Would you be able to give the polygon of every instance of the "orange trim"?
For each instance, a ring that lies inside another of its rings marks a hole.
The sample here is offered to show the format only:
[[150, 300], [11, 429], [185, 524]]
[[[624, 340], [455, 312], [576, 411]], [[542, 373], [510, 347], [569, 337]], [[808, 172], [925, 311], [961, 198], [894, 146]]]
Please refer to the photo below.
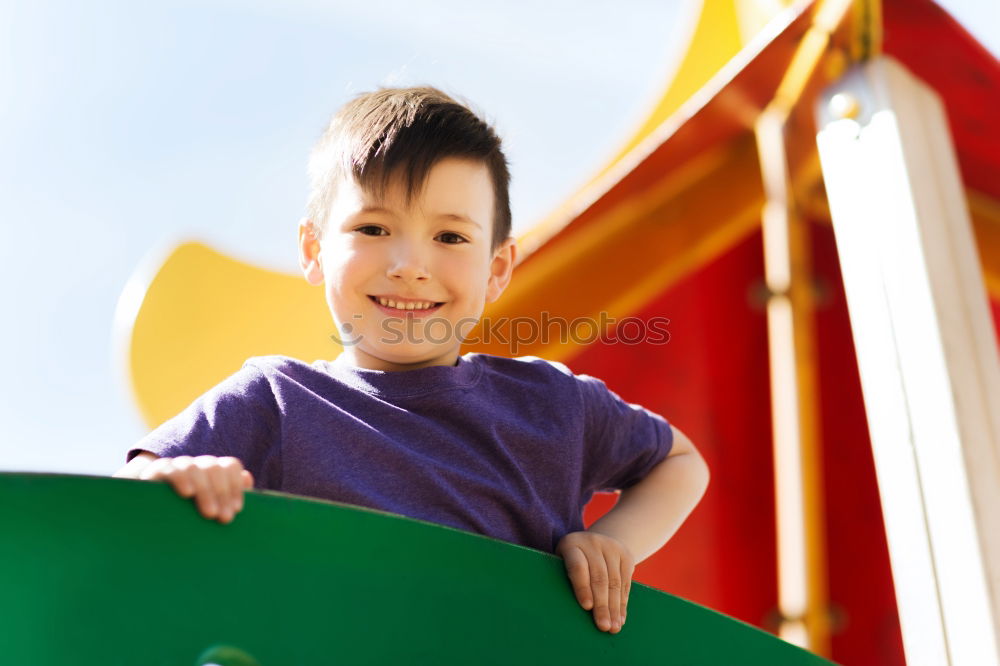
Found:
[[1000, 201], [978, 191], [966, 188], [966, 195], [972, 221], [984, 277], [986, 288], [990, 298], [995, 301], [1000, 301]]

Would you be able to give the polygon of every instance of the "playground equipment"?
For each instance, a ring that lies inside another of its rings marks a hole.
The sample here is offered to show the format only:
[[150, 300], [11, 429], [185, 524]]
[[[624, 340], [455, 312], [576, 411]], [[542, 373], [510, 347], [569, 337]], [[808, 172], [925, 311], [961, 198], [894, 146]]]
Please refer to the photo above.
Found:
[[5, 664], [104, 666], [111, 664], [252, 666], [332, 664], [618, 664], [677, 663], [710, 666], [727, 663], [821, 666], [829, 663], [766, 633], [699, 606], [640, 585], [633, 585], [627, 628], [615, 636], [597, 630], [589, 613], [580, 609], [567, 582], [561, 558], [494, 539], [386, 513], [272, 492], [248, 492], [244, 511], [228, 526], [205, 520], [167, 485], [122, 479], [38, 474], [0, 474], [0, 503], [8, 511], [0, 586], [4, 591], [0, 653]]
[[[761, 0], [704, 0], [688, 49], [665, 93], [632, 140], [565, 204], [519, 239], [521, 260], [511, 286], [486, 317], [578, 320], [670, 318], [670, 344], [606, 344], [594, 338], [527, 343], [517, 352], [564, 361], [574, 370], [600, 376], [619, 394], [675, 419], [706, 455], [714, 477], [708, 495], [670, 545], [638, 567], [635, 579], [764, 628], [845, 664], [996, 663], [1000, 591], [1000, 437], [996, 324], [1000, 317], [1000, 132], [993, 109], [1000, 108], [1000, 64], [930, 0], [820, 0], [791, 4]], [[323, 296], [299, 278], [261, 270], [194, 243], [182, 245], [133, 283], [122, 298], [123, 361], [144, 419], [156, 426], [253, 355], [279, 353], [309, 360], [337, 355]], [[584, 512], [588, 524], [611, 505], [612, 496], [598, 496]], [[111, 481], [115, 493], [153, 493], [126, 482]], [[551, 569], [552, 561], [538, 555], [533, 575]], [[247, 515], [275, 498], [249, 498]], [[497, 340], [474, 351], [509, 353]], [[149, 510], [181, 511], [152, 503]]]

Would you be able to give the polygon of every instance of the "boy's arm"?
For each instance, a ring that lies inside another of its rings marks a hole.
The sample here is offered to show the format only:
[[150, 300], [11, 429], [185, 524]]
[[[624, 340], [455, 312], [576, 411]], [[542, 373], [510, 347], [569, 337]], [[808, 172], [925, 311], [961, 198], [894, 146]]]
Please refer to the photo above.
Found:
[[703, 496], [709, 480], [708, 466], [691, 441], [679, 430], [672, 426], [674, 441], [669, 455], [652, 469], [642, 480], [622, 493], [616, 505], [586, 531], [567, 534], [559, 543], [555, 552], [563, 557], [575, 594], [582, 607], [587, 610], [593, 609], [594, 621], [601, 630], [617, 633], [625, 620], [627, 603], [634, 566], [660, 549], [675, 533]]
[[638, 483], [622, 492], [616, 505], [587, 530], [613, 537], [625, 546], [638, 564], [659, 550], [676, 532], [701, 499], [708, 485], [709, 469], [689, 438], [672, 425], [674, 441], [669, 455], [657, 465]]

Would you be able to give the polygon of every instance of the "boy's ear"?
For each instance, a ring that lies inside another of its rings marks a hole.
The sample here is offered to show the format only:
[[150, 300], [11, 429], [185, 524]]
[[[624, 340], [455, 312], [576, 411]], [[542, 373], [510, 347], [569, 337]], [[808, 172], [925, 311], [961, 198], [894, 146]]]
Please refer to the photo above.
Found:
[[516, 256], [516, 245], [513, 237], [508, 237], [494, 253], [490, 269], [490, 276], [488, 281], [486, 299], [487, 303], [492, 303], [498, 299], [510, 281]]
[[322, 284], [324, 278], [321, 261], [320, 252], [321, 248], [318, 228], [308, 218], [303, 218], [298, 224], [298, 246], [299, 262], [305, 278], [312, 285]]

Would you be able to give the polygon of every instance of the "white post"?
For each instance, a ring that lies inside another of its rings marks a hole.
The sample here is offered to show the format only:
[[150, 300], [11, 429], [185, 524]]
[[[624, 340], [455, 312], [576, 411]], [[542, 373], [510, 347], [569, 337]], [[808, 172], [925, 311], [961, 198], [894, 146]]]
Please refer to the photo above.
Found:
[[842, 269], [870, 429], [906, 655], [908, 664], [1000, 665], [997, 642], [1000, 592], [1000, 361], [981, 270], [943, 106], [935, 92], [890, 58], [880, 57], [854, 68], [821, 96], [817, 111], [818, 145]]

